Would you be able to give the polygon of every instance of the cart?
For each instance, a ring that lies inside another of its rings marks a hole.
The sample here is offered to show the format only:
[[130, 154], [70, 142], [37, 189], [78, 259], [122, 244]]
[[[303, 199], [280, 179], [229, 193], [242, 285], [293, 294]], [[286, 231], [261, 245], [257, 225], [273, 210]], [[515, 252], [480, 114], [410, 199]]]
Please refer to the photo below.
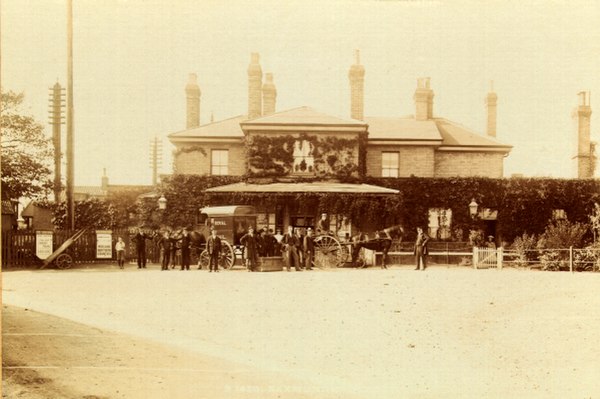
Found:
[[[236, 206], [227, 206], [205, 207], [200, 210], [200, 222], [199, 231], [206, 241], [210, 235], [212, 229], [217, 230], [217, 234], [221, 238], [222, 248], [219, 266], [225, 269], [230, 269], [234, 266], [237, 257], [242, 258], [243, 248], [240, 242], [240, 238], [247, 233], [249, 227], [253, 227], [256, 231], [256, 212], [254, 207], [245, 205], [238, 205]], [[199, 258], [199, 266], [202, 268], [208, 267], [210, 258], [204, 243], [204, 246]]]
[[71, 255], [64, 252], [77, 240], [84, 234], [87, 229], [88, 228], [84, 228], [77, 231], [74, 235], [69, 238], [57, 249], [47, 258], [44, 261], [40, 269], [43, 269], [51, 263], [54, 262], [55, 266], [59, 269], [67, 269], [71, 267], [73, 263], [73, 259]]
[[344, 266], [349, 254], [348, 246], [341, 244], [338, 238], [331, 234], [321, 234], [316, 236], [314, 240], [315, 248], [315, 253], [313, 263], [313, 265], [319, 268], [335, 268]]

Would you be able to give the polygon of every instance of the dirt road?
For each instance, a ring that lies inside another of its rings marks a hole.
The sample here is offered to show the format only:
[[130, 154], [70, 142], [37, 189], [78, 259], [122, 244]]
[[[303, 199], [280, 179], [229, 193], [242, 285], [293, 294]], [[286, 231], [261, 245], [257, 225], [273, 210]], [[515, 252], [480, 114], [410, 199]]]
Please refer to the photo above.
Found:
[[[318, 394], [347, 398], [350, 393], [367, 398], [419, 397], [486, 398], [540, 397], [573, 398], [596, 397], [600, 391], [600, 348], [596, 338], [600, 320], [600, 275], [506, 270], [484, 270], [433, 268], [424, 272], [395, 268], [388, 270], [346, 270], [293, 273], [250, 273], [234, 271], [211, 274], [204, 271], [106, 270], [27, 272], [4, 273], [4, 302], [62, 317], [93, 327], [128, 335], [128, 345], [111, 347], [110, 351], [122, 361], [132, 343], [155, 342], [183, 352], [181, 356], [199, 356], [217, 363], [235, 364], [240, 372], [227, 390], [262, 398], [270, 390], [279, 390], [282, 398], [291, 396], [281, 392], [286, 386], [314, 397]], [[206, 388], [214, 394], [224, 389], [222, 381], [215, 385], [206, 379], [193, 386], [200, 392]], [[134, 391], [145, 388], [144, 367], [127, 385]], [[187, 365], [179, 356], [166, 368], [177, 369], [203, 369]], [[249, 378], [250, 384], [236, 382], [250, 369], [265, 379]], [[168, 386], [185, 386], [178, 373], [156, 373], [176, 380]], [[200, 397], [180, 391], [160, 397]], [[154, 350], [148, 347], [132, 357], [137, 358]], [[57, 371], [56, 381], [64, 380], [66, 373]], [[294, 381], [279, 384], [281, 374]], [[211, 397], [233, 397], [224, 391]], [[118, 394], [108, 391], [101, 394], [111, 398]], [[82, 377], [94, 373], [81, 369]], [[102, 343], [94, 341], [88, 345], [94, 348]]]

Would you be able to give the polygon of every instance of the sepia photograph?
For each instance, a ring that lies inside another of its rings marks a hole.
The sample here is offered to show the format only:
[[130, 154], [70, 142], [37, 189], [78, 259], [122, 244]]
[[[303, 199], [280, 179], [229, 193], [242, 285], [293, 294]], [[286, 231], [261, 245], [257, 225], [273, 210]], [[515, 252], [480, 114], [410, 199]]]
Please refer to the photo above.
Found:
[[3, 0], [0, 4], [1, 271], [2, 399], [197, 399], [596, 398], [600, 396], [600, 148], [600, 3], [590, 0], [507, 1], [443, 0]]

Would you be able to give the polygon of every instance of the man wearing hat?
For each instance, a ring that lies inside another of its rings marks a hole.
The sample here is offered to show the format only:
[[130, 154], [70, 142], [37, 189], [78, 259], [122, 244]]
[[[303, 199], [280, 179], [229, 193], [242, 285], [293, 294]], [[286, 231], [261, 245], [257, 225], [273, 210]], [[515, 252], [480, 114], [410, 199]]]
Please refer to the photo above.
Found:
[[319, 234], [329, 234], [330, 232], [330, 222], [327, 213], [322, 213], [321, 218], [317, 223], [316, 226], [316, 232]]
[[415, 243], [414, 250], [414, 254], [416, 258], [416, 266], [415, 270], [424, 270], [427, 266], [426, 261], [426, 257], [428, 254], [428, 250], [427, 246], [429, 238], [423, 231], [422, 227], [417, 227], [417, 237]]
[[184, 228], [182, 233], [181, 244], [181, 270], [190, 270], [190, 250], [191, 240], [188, 229]]
[[313, 263], [315, 251], [315, 247], [312, 228], [308, 228], [307, 234], [304, 238], [304, 244], [303, 246], [304, 252], [305, 268], [308, 270], [312, 270]]
[[219, 271], [218, 267], [218, 263], [221, 252], [222, 246], [220, 238], [217, 236], [217, 232], [214, 228], [211, 231], [211, 236], [207, 239], [206, 249], [209, 255], [209, 272], [212, 272], [214, 267], [214, 271], [217, 272]]
[[257, 238], [254, 233], [254, 229], [251, 225], [248, 230], [248, 233], [241, 237], [240, 242], [244, 247], [245, 245], [245, 250], [247, 265], [249, 271], [254, 271], [258, 265], [258, 245]]

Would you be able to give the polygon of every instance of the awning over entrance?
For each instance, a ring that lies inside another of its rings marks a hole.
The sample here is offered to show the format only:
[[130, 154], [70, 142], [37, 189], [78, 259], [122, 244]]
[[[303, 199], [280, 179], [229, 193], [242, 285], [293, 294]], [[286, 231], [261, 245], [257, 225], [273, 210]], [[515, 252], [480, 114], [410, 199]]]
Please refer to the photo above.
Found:
[[227, 185], [209, 188], [205, 192], [214, 193], [279, 193], [283, 194], [288, 193], [336, 193], [359, 194], [371, 194], [375, 195], [390, 194], [398, 194], [398, 190], [373, 185], [363, 184], [337, 183], [325, 182], [284, 183], [255, 184], [241, 182]]

